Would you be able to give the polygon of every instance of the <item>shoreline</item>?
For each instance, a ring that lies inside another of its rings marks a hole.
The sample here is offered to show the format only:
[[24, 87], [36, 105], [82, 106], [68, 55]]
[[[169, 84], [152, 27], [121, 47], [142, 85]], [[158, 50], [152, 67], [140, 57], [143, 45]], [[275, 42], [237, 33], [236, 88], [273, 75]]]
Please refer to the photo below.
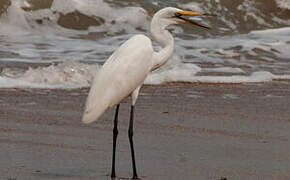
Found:
[[[222, 177], [229, 179], [289, 179], [290, 159], [289, 144], [290, 134], [290, 83], [286, 81], [265, 83], [229, 84], [225, 85], [176, 83], [156, 86], [146, 85], [141, 89], [136, 105], [134, 134], [137, 168], [140, 178], [147, 180], [181, 179], [212, 179], [216, 180]], [[90, 179], [107, 180], [111, 168], [112, 132], [114, 109], [109, 109], [97, 122], [87, 125], [81, 123], [81, 117], [88, 91], [88, 88], [72, 90], [30, 89], [0, 89], [0, 146], [1, 150], [0, 177], [7, 179], [79, 179]], [[127, 134], [130, 100], [126, 99], [120, 106], [119, 121], [119, 132], [116, 161], [116, 172], [119, 179], [123, 177], [130, 178], [132, 174], [130, 152]]]

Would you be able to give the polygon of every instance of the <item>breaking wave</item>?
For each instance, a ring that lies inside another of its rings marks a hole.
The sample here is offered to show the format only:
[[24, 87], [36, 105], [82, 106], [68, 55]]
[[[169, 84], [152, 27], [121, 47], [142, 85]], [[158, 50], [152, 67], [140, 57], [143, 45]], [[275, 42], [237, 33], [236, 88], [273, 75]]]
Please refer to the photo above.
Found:
[[151, 18], [156, 11], [164, 7], [169, 6], [215, 14], [217, 17], [207, 18], [202, 22], [212, 27], [210, 32], [187, 26], [175, 26], [170, 28], [176, 38], [175, 55], [166, 66], [155, 72], [151, 73], [144, 83], [149, 84], [158, 84], [170, 82], [236, 83], [257, 82], [263, 82], [281, 79], [289, 79], [290, 69], [290, 27], [290, 2], [286, 0], [237, 0], [233, 1], [223, 0], [199, 0], [193, 1], [185, 0], [181, 2], [176, 0], [166, 1], [157, 0], [139, 1], [67, 0], [1, 0], [0, 5], [0, 87], [5, 88], [21, 87], [40, 88], [73, 88], [88, 87], [95, 73], [115, 49], [134, 34], [141, 33], [150, 36], [148, 32]]
[[[101, 66], [99, 65], [90, 65], [78, 62], [65, 62], [44, 67], [30, 68], [24, 71], [18, 71], [8, 68], [3, 68], [0, 77], [0, 88], [37, 88], [60, 89], [67, 89], [84, 88], [89, 87], [95, 75]], [[151, 85], [161, 84], [175, 82], [200, 83], [220, 83], [224, 84], [249, 83], [254, 83], [267, 82], [275, 80], [290, 80], [290, 75], [274, 75], [269, 72], [255, 72], [248, 76], [246, 75], [240, 75], [240, 69], [230, 69], [228, 68], [219, 70], [225, 73], [237, 74], [236, 75], [226, 76], [197, 76], [196, 74], [202, 71], [201, 68], [193, 64], [182, 64], [177, 62], [181, 59], [175, 56], [169, 64], [162, 68], [149, 74], [144, 84]]]

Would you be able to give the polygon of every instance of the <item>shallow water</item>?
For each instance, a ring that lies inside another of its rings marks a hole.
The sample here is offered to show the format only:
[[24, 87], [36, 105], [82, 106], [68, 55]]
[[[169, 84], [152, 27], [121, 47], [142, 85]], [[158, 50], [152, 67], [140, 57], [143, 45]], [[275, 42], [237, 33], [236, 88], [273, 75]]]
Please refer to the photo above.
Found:
[[[0, 4], [0, 87], [76, 88], [89, 86], [92, 78], [99, 67], [110, 55], [113, 51], [134, 34], [142, 33], [150, 36], [149, 29], [150, 20], [155, 12], [164, 7], [170, 6], [213, 14], [217, 17], [198, 19], [213, 29], [206, 30], [186, 25], [174, 26], [169, 28], [175, 37], [175, 54], [161, 70], [152, 73], [146, 80], [145, 84], [158, 84], [166, 82], [181, 82], [231, 83], [252, 82], [263, 82], [268, 81], [290, 79], [290, 25], [290, 2], [286, 0], [259, 0], [255, 1], [245, 0], [228, 1], [224, 0], [168, 1], [153, 0], [147, 1], [124, 0], [120, 1], [84, 0], [3, 0]], [[159, 44], [154, 43], [157, 50]]]

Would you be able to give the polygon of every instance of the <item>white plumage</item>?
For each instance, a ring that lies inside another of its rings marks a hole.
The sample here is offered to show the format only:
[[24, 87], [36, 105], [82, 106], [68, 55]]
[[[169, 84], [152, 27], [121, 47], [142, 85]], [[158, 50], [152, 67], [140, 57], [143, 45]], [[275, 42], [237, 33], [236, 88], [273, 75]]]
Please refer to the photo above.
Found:
[[122, 44], [120, 48], [113, 53], [96, 75], [93, 81], [87, 100], [85, 112], [83, 118], [83, 122], [88, 123], [92, 122], [98, 119], [104, 111], [108, 108], [120, 103], [123, 99], [127, 97], [134, 91], [135, 96], [132, 99], [132, 104], [134, 104], [137, 98], [138, 92], [145, 79], [147, 75], [150, 71], [152, 67], [152, 61], [153, 51], [150, 39], [143, 35], [135, 35], [123, 44]]

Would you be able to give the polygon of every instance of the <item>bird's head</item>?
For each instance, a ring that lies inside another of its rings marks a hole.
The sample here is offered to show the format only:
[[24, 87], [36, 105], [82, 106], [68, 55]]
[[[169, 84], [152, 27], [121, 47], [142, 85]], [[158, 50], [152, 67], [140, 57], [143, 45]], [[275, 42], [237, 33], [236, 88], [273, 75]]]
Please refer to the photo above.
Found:
[[169, 25], [183, 23], [192, 24], [203, 28], [210, 29], [210, 28], [206, 26], [196, 22], [188, 18], [188, 17], [201, 16], [212, 16], [209, 14], [201, 13], [193, 11], [187, 11], [176, 8], [171, 7], [167, 7], [158, 11], [154, 16], [153, 19], [153, 23], [154, 21], [156, 22], [162, 26], [167, 26]]

